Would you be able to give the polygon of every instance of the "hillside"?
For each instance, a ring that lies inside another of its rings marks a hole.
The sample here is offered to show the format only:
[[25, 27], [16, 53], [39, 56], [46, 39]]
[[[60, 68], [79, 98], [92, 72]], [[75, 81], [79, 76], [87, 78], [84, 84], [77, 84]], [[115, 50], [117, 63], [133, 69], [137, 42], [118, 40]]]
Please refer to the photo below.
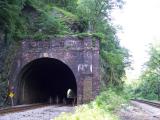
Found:
[[98, 38], [100, 41], [100, 52], [101, 60], [100, 58], [101, 68], [101, 74], [102, 88], [108, 86], [115, 86], [119, 89], [123, 89], [123, 83], [122, 78], [125, 74], [125, 67], [129, 66], [130, 62], [128, 59], [129, 55], [127, 50], [119, 45], [119, 40], [116, 34], [117, 29], [112, 23], [110, 17], [110, 13], [117, 5], [117, 8], [121, 8], [123, 4], [123, 1], [114, 1], [116, 2], [101, 0], [96, 1], [88, 0], [78, 0], [80, 1], [73, 0], [69, 1], [65, 0], [46, 0], [48, 1], [40, 0], [24, 0], [20, 1], [14, 0], [12, 1], [7, 0], [3, 1], [0, 1], [0, 7], [3, 9], [0, 9], [0, 56], [0, 79], [1, 83], [0, 96], [0, 101], [2, 105], [6, 99], [7, 91], [7, 81], [9, 77], [10, 68], [12, 64], [13, 59], [19, 45], [19, 41], [24, 40], [27, 38], [31, 38], [35, 40], [47, 40], [54, 37], [61, 36], [66, 36], [75, 35], [83, 38], [83, 36], [92, 36]]

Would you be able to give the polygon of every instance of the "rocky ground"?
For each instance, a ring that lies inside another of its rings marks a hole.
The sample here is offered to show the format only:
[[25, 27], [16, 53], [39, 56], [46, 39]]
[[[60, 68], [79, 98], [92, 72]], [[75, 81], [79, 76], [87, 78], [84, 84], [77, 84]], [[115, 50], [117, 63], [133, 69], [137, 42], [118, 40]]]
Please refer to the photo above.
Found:
[[[55, 118], [55, 117], [59, 115], [63, 112], [74, 112], [74, 107], [68, 106], [63, 106], [61, 107], [53, 105], [54, 106], [49, 106], [32, 110], [28, 110], [23, 112], [13, 113], [7, 114], [0, 116], [0, 120], [51, 120]], [[160, 109], [142, 103], [138, 103], [138, 102], [133, 101], [128, 105], [123, 105], [121, 109], [118, 112], [118, 114], [120, 118], [120, 120], [160, 120]]]
[[118, 116], [119, 114], [121, 120], [160, 120], [160, 109], [153, 107], [152, 106], [141, 103], [136, 102], [132, 101], [129, 105], [124, 105], [122, 108], [118, 113]]
[[59, 107], [55, 106], [47, 106], [49, 107], [38, 108], [38, 109], [23, 111], [25, 112], [12, 113], [1, 116], [0, 115], [0, 120], [51, 120], [53, 119], [57, 116], [63, 112], [74, 112], [74, 107], [68, 106]]

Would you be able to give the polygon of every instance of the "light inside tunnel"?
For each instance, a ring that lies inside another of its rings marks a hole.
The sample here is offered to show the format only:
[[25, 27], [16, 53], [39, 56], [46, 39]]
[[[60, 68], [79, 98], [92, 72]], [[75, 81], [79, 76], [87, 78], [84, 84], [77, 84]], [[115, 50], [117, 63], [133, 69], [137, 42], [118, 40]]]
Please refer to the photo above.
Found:
[[18, 77], [19, 84], [18, 85], [17, 93], [18, 101], [17, 99], [17, 104], [25, 104], [40, 103], [44, 103], [48, 102], [57, 103], [57, 99], [58, 101], [58, 103], [63, 103], [64, 101], [69, 104], [70, 104], [75, 100], [67, 98], [67, 93], [68, 89], [71, 89], [74, 93], [76, 98], [77, 90], [77, 86], [75, 77], [73, 73], [69, 67], [67, 65], [60, 61], [56, 59], [50, 58], [41, 58], [33, 61], [26, 65], [21, 71]]

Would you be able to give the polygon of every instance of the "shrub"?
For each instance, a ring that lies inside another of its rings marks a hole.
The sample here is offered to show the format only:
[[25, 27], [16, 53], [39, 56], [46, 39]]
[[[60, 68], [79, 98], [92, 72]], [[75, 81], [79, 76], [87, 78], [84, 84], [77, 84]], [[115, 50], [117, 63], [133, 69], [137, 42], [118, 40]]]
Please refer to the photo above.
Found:
[[95, 100], [88, 104], [76, 107], [75, 113], [74, 114], [68, 113], [63, 113], [58, 117], [54, 119], [57, 120], [118, 120], [118, 117], [113, 114], [117, 108], [118, 108], [123, 104], [127, 102], [127, 100], [124, 96], [123, 93], [119, 92], [118, 93], [120, 94], [117, 94], [117, 92], [112, 90], [113, 89], [109, 89], [109, 90], [101, 92], [101, 93]]

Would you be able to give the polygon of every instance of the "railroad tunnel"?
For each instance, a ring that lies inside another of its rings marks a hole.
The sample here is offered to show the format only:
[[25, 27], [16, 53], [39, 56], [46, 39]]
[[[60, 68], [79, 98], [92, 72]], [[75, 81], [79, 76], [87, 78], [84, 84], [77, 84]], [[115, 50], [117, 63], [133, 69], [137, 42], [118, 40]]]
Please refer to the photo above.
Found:
[[[66, 64], [59, 60], [51, 58], [41, 58], [32, 61], [23, 67], [17, 78], [18, 79], [17, 98], [18, 98], [17, 103], [18, 104], [23, 104], [42, 103], [46, 103], [50, 101], [52, 103], [60, 104], [65, 102], [67, 104], [72, 104], [74, 101], [76, 104], [76, 99], [74, 99], [77, 95], [77, 86], [75, 77], [72, 71]], [[67, 95], [68, 90], [72, 90], [72, 98], [68, 98]]]

